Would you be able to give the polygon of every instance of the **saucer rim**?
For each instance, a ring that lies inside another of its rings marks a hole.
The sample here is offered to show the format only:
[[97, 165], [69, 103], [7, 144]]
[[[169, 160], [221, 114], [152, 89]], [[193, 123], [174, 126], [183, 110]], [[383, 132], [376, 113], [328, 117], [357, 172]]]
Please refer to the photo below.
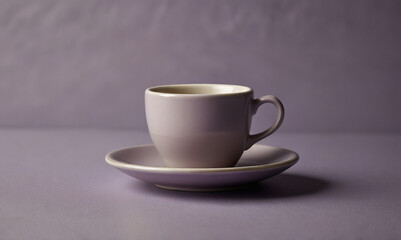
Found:
[[172, 173], [200, 173], [223, 172], [235, 172], [239, 171], [262, 170], [269, 169], [289, 165], [294, 165], [299, 159], [299, 155], [295, 152], [291, 150], [274, 146], [267, 145], [261, 144], [256, 144], [253, 146], [261, 146], [274, 148], [290, 152], [295, 155], [287, 160], [282, 161], [278, 162], [252, 166], [229, 167], [219, 168], [187, 168], [165, 167], [154, 167], [146, 166], [135, 164], [131, 164], [120, 161], [112, 157], [112, 155], [118, 152], [123, 151], [130, 149], [142, 148], [147, 147], [154, 147], [154, 144], [146, 144], [142, 145], [138, 145], [123, 148], [107, 153], [105, 157], [105, 161], [110, 165], [117, 168], [121, 169], [142, 171], [147, 172]]

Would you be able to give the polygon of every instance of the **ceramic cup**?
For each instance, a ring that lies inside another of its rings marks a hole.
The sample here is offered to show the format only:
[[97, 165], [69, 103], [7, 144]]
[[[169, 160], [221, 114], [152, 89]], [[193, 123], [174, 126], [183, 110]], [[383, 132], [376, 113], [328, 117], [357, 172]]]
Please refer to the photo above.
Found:
[[[167, 85], [148, 88], [145, 92], [145, 105], [147, 122], [151, 138], [156, 148], [168, 167], [208, 168], [225, 167], [231, 167], [235, 165], [245, 150], [249, 149], [252, 145], [276, 131], [282, 123], [284, 115], [283, 105], [277, 97], [270, 95], [255, 99], [251, 88], [245, 86], [216, 84], [183, 84], [179, 85]], [[254, 135], [250, 135], [251, 120], [260, 105], [271, 102], [278, 110], [278, 115], [274, 124], [264, 131]]]

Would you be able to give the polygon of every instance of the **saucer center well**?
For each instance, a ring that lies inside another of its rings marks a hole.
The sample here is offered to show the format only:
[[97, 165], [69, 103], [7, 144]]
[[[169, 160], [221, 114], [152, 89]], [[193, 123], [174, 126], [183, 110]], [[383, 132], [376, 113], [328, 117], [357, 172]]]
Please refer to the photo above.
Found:
[[[236, 166], [237, 167], [256, 166], [260, 165], [273, 164], [278, 163], [286, 159], [296, 158], [296, 154], [287, 150], [271, 146], [261, 145], [257, 145], [252, 146], [249, 150], [245, 151]], [[290, 156], [292, 154], [295, 156]]]

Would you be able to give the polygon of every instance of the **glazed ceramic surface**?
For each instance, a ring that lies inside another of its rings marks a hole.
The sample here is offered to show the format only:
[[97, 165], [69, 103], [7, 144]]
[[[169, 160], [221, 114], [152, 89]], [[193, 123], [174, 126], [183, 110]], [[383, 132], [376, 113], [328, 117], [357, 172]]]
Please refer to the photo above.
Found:
[[[252, 88], [243, 86], [215, 84], [184, 84], [182, 85], [170, 85], [148, 88], [145, 92], [145, 103], [147, 123], [152, 140], [156, 148], [164, 160], [167, 166], [172, 167], [206, 168], [215, 167], [230, 167], [235, 165], [245, 150], [249, 148], [255, 143], [273, 133], [281, 125], [284, 115], [284, 110], [280, 101], [275, 96], [269, 95], [254, 100]], [[264, 132], [254, 135], [249, 134], [252, 115], [256, 113], [257, 108], [264, 103], [271, 103], [277, 107], [278, 113], [276, 122]]]
[[273, 176], [284, 171], [296, 163], [299, 157], [297, 153], [286, 149], [263, 145], [255, 145], [250, 149], [244, 153], [240, 160], [235, 167], [219, 168], [178, 168], [164, 167], [164, 163], [156, 148], [152, 145], [144, 145], [117, 150], [106, 155], [106, 162], [128, 175], [166, 189], [190, 191], [211, 191], [226, 190], [245, 187], [251, 184]]

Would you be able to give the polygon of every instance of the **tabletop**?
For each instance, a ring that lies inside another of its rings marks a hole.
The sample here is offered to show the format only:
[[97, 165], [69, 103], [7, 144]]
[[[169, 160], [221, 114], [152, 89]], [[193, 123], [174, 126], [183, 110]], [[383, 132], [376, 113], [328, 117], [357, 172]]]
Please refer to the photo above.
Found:
[[247, 189], [222, 192], [204, 193], [171, 191], [158, 188], [123, 174], [105, 163], [104, 159], [105, 153], [124, 147], [151, 143], [149, 135], [143, 131], [118, 130], [74, 129], [0, 129], [0, 239], [241, 239], [401, 239], [401, 207], [401, 173], [401, 135], [389, 134], [276, 133], [260, 143], [290, 149], [300, 154], [300, 160], [296, 165], [283, 173]]

